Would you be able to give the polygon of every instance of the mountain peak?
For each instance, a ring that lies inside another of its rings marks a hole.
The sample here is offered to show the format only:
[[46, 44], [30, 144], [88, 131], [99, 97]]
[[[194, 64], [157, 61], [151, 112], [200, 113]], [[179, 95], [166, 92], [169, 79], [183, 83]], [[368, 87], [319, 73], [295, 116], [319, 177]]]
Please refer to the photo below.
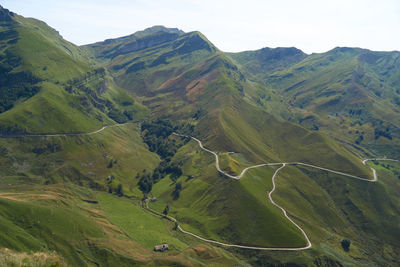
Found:
[[11, 21], [13, 16], [14, 16], [14, 13], [9, 11], [10, 10], [3, 8], [0, 4], [0, 22], [7, 21]]
[[130, 35], [112, 39], [108, 39], [102, 42], [87, 45], [95, 50], [95, 52], [105, 58], [112, 58], [116, 56], [121, 54], [125, 54], [136, 51], [144, 49], [167, 42], [175, 40], [185, 33], [177, 28], [168, 28], [164, 26], [156, 25], [158, 26], [153, 26], [144, 30], [135, 32], [135, 33]]
[[112, 43], [125, 42], [130, 40], [134, 40], [148, 36], [156, 34], [163, 34], [161, 33], [167, 34], [174, 35], [178, 37], [184, 34], [185, 32], [177, 28], [168, 28], [164, 26], [160, 25], [156, 25], [145, 29], [126, 36], [120, 37], [119, 38], [107, 39], [103, 42], [99, 42], [101, 43], [108, 44]]
[[145, 29], [145, 30], [135, 32], [134, 34], [135, 36], [139, 36], [143, 34], [149, 34], [157, 32], [163, 32], [172, 33], [180, 35], [184, 34], [185, 32], [177, 28], [168, 28], [162, 25], [157, 25], [150, 27]]

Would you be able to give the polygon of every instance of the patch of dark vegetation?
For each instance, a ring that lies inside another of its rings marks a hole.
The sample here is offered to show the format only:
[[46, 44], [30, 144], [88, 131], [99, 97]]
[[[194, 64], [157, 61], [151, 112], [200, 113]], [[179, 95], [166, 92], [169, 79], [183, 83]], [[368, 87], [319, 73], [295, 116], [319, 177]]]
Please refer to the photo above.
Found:
[[9, 11], [8, 9], [2, 8], [1, 4], [0, 7], [0, 25], [2, 24], [6, 24], [12, 22], [13, 22], [14, 13]]
[[363, 111], [362, 109], [349, 109], [348, 112], [351, 117], [360, 117], [362, 115]]
[[98, 204], [98, 201], [97, 200], [93, 200], [83, 199], [83, 201], [91, 204]]
[[350, 240], [346, 239], [345, 239], [341, 241], [341, 245], [344, 250], [344, 251], [348, 252], [350, 250], [350, 246], [351, 244]]
[[123, 188], [122, 184], [118, 184], [116, 190], [116, 194], [120, 197], [122, 197], [124, 194]]
[[361, 135], [359, 135], [357, 139], [356, 138], [355, 143], [359, 145], [364, 139], [364, 137], [361, 133]]
[[179, 182], [175, 184], [175, 188], [173, 192], [171, 194], [173, 198], [173, 200], [177, 200], [180, 196], [180, 193], [182, 189], [182, 184], [183, 183]]
[[381, 136], [386, 138], [390, 140], [392, 140], [392, 136], [390, 132], [390, 130], [391, 129], [387, 128], [383, 130], [376, 128], [374, 132], [374, 139], [377, 140], [380, 136], [381, 138]]
[[118, 163], [117, 162], [117, 160], [112, 160], [114, 159], [110, 160], [107, 166], [107, 168], [113, 168], [114, 164]]
[[10, 109], [13, 107], [16, 101], [22, 98], [29, 98], [33, 96], [39, 92], [40, 88], [37, 84], [42, 80], [40, 79], [29, 72], [23, 72], [11, 73], [12, 69], [1, 66], [0, 69], [0, 113], [1, 113]]
[[12, 125], [1, 125], [0, 123], [0, 136], [4, 137], [11, 136], [11, 137], [14, 135], [23, 134], [27, 132], [26, 128], [22, 128], [22, 127], [16, 124]]
[[[15, 72], [14, 69], [21, 65], [22, 61], [21, 57], [10, 49], [0, 52], [0, 113], [11, 109], [18, 100], [31, 97], [39, 92], [40, 88], [38, 85], [42, 80], [28, 71]], [[3, 47], [4, 43], [12, 44], [18, 41], [18, 31], [10, 23], [3, 19], [0, 24], [7, 24], [9, 28], [6, 30], [0, 32], [0, 41]], [[3, 9], [0, 15], [6, 18], [11, 18], [9, 10]]]
[[109, 112], [107, 113], [108, 117], [109, 117], [115, 121], [119, 123], [124, 123], [128, 121], [129, 119], [126, 115], [119, 110], [114, 108], [111, 108]]
[[127, 68], [126, 72], [127, 74], [130, 73], [139, 71], [145, 69], [146, 67], [144, 62], [140, 62], [133, 64]]
[[144, 123], [141, 128], [142, 132], [142, 136], [145, 143], [149, 146], [149, 150], [158, 154], [162, 159], [171, 158], [176, 152], [177, 148], [173, 142], [167, 138], [174, 132], [174, 128], [169, 121], [162, 120], [158, 120], [151, 123]]
[[169, 205], [167, 204], [163, 211], [163, 213], [165, 216], [168, 215], [169, 211]]
[[55, 153], [61, 151], [62, 149], [61, 145], [57, 143], [45, 143], [47, 144], [42, 144], [39, 146], [34, 147], [32, 150], [32, 152], [38, 155], [44, 154], [47, 153]]
[[199, 108], [201, 109], [198, 109], [192, 117], [193, 118], [197, 120], [198, 120], [202, 117], [207, 114], [207, 111], [203, 109]]
[[151, 178], [150, 174], [144, 174], [140, 179], [138, 183], [139, 189], [144, 193], [142, 194], [147, 195], [150, 191], [151, 193], [153, 183], [152, 176]]
[[[173, 126], [170, 121], [159, 119], [149, 123], [144, 123], [141, 128], [142, 132], [142, 137], [144, 141], [148, 146], [150, 151], [158, 154], [162, 160], [159, 165], [154, 169], [152, 173], [144, 171], [142, 174], [137, 176], [139, 179], [138, 186], [145, 196], [151, 191], [152, 185], [165, 177], [165, 176], [170, 175], [171, 180], [176, 181], [183, 173], [181, 167], [182, 163], [171, 162], [171, 159], [175, 154], [179, 148], [188, 142], [191, 138], [182, 138], [181, 142], [177, 142], [175, 138], [170, 138], [174, 131], [192, 131], [193, 127], [187, 125]], [[179, 189], [178, 198], [181, 189]]]
[[303, 85], [306, 81], [307, 80], [303, 80], [299, 82], [298, 82], [291, 86], [285, 89], [284, 92], [286, 93], [295, 89]]

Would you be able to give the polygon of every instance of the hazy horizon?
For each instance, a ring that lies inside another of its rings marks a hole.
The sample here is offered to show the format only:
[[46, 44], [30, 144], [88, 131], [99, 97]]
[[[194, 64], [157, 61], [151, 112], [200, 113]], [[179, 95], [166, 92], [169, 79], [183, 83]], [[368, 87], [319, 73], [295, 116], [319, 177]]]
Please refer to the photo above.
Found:
[[245, 3], [233, 1], [214, 1], [206, 0], [199, 3], [193, 0], [180, 0], [165, 2], [159, 0], [151, 1], [137, 0], [131, 1], [125, 0], [105, 1], [83, 0], [60, 1], [42, 0], [2, 0], [0, 4], [4, 7], [25, 17], [32, 17], [42, 20], [55, 29], [66, 39], [78, 45], [82, 45], [125, 36], [155, 25], [161, 25], [171, 28], [178, 28], [186, 32], [200, 31], [221, 50], [227, 52], [235, 52], [259, 49], [265, 47], [295, 47], [309, 54], [325, 52], [336, 47], [358, 47], [378, 51], [400, 51], [400, 37], [397, 33], [400, 23], [400, 2], [390, 0], [376, 1], [371, 0], [363, 1], [358, 0], [349, 2], [342, 0], [324, 2], [313, 0], [299, 2], [291, 0], [279, 1], [262, 1], [250, 0]]

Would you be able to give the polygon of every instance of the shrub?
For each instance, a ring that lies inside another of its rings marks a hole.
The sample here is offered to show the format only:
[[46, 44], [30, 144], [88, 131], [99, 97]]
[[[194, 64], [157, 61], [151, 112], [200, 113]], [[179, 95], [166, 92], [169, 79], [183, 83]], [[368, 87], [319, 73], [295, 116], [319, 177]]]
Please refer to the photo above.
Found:
[[172, 192], [172, 196], [174, 200], [176, 200], [180, 197], [180, 193], [182, 189], [182, 184], [183, 183], [180, 182], [176, 183], [174, 191]]
[[350, 246], [351, 244], [350, 240], [346, 239], [345, 239], [341, 241], [341, 245], [342, 247], [345, 251], [349, 251], [350, 250]]

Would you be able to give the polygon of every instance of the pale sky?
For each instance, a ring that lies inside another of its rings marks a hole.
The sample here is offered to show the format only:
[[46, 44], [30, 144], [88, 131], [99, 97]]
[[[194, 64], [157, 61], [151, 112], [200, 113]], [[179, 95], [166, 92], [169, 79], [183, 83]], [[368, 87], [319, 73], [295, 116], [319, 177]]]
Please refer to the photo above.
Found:
[[338, 46], [359, 47], [382, 51], [400, 50], [400, 0], [240, 0], [114, 0], [0, 0], [0, 5], [26, 17], [33, 17], [44, 21], [59, 32], [65, 39], [79, 45], [127, 35], [154, 25], [161, 25], [180, 28], [186, 32], [197, 30], [201, 32], [221, 50], [231, 52], [259, 49], [265, 47], [296, 47], [307, 53], [324, 52]]

